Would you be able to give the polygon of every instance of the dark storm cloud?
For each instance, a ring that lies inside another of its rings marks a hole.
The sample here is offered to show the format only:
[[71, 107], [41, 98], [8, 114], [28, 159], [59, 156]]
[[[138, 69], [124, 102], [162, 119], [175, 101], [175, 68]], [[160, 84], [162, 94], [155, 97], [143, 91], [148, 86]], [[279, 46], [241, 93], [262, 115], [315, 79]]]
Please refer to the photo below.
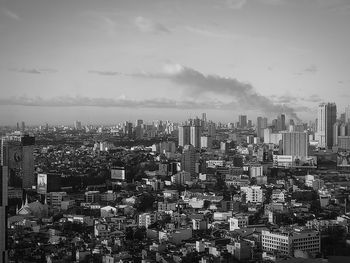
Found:
[[[173, 82], [186, 87], [185, 91], [187, 96], [193, 98], [197, 98], [203, 95], [221, 95], [232, 101], [232, 102], [221, 106], [225, 109], [231, 105], [233, 109], [238, 107], [244, 110], [254, 110], [266, 113], [276, 113], [274, 114], [284, 113], [295, 119], [299, 120], [293, 108], [287, 105], [280, 103], [276, 103], [269, 97], [257, 93], [251, 84], [242, 82], [234, 78], [224, 77], [216, 75], [207, 75], [188, 67], [184, 67], [180, 65], [170, 65], [165, 68], [165, 73], [153, 74], [142, 73], [138, 74], [131, 74], [138, 77], [161, 78], [168, 79]], [[291, 102], [287, 100], [286, 102]]]

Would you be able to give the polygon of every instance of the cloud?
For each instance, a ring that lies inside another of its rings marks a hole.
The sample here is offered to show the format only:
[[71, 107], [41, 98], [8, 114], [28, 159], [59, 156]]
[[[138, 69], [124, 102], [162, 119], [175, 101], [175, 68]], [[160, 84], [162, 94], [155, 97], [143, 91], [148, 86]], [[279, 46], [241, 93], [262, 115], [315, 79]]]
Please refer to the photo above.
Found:
[[258, 0], [261, 2], [265, 4], [272, 5], [282, 5], [287, 3], [287, 0]]
[[1, 9], [2, 13], [3, 13], [8, 17], [14, 20], [19, 21], [22, 19], [15, 13], [5, 8], [3, 8]]
[[[316, 103], [322, 102], [322, 99], [316, 94], [314, 94], [308, 97], [302, 97], [290, 95], [275, 96], [271, 96], [271, 97], [275, 103], [284, 104], [288, 104], [288, 105], [292, 104], [294, 105], [299, 102], [318, 102]], [[296, 109], [295, 106], [294, 109]]]
[[159, 23], [143, 17], [141, 16], [137, 16], [134, 21], [136, 26], [141, 32], [148, 33], [170, 33], [170, 30], [163, 25]]
[[66, 96], [62, 97], [55, 97], [46, 99], [39, 97], [29, 97], [24, 96], [20, 97], [0, 98], [0, 105], [22, 106], [41, 107], [112, 107], [135, 108], [151, 108], [174, 109], [228, 109], [228, 104], [226, 105], [218, 101], [202, 101], [200, 102], [189, 99], [190, 100], [183, 100], [179, 101], [165, 98], [158, 98], [141, 100], [129, 99], [122, 97], [117, 99], [105, 98], [93, 98], [77, 96], [77, 97]]
[[226, 4], [229, 8], [234, 9], [241, 9], [247, 2], [247, 0], [226, 0]]
[[316, 73], [317, 73], [318, 69], [316, 65], [310, 65], [310, 66], [304, 69], [304, 72], [313, 74]]
[[236, 39], [240, 37], [242, 36], [240, 36], [231, 34], [216, 32], [205, 29], [190, 26], [186, 26], [185, 29], [190, 32], [199, 35], [207, 37], [219, 38], [230, 39]]
[[122, 73], [113, 71], [103, 71], [92, 70], [88, 71], [88, 73], [100, 75], [105, 76], [110, 76], [123, 75]]
[[132, 76], [152, 78], [158, 78], [167, 79], [175, 83], [186, 87], [186, 97], [190, 97], [194, 99], [198, 99], [207, 95], [212, 96], [222, 96], [231, 101], [230, 103], [223, 105], [223, 109], [231, 106], [235, 109], [238, 105], [241, 110], [255, 110], [270, 114], [271, 113], [279, 114], [280, 113], [284, 113], [295, 119], [299, 120], [295, 111], [292, 107], [280, 103], [276, 103], [269, 97], [257, 93], [251, 84], [242, 82], [230, 77], [224, 77], [216, 75], [206, 75], [194, 69], [177, 64], [172, 65], [166, 65], [162, 73], [153, 74], [149, 73], [143, 73], [131, 74]]
[[57, 72], [57, 70], [49, 68], [42, 68], [38, 69], [32, 68], [10, 68], [7, 70], [20, 73], [35, 74], [49, 73], [53, 73]]

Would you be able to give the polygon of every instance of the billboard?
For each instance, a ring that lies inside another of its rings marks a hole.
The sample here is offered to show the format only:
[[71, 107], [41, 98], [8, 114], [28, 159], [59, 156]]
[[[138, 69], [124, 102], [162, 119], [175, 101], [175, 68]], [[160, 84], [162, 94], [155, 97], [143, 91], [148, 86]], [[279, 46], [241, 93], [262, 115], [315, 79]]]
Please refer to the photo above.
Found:
[[38, 174], [37, 179], [37, 192], [40, 194], [46, 194], [47, 192], [47, 174]]
[[350, 168], [350, 151], [339, 151], [337, 155], [337, 166], [340, 167], [345, 167]]
[[125, 168], [123, 167], [115, 167], [111, 169], [111, 179], [114, 180], [125, 180]]
[[22, 148], [23, 147], [19, 146], [10, 145], [8, 149], [8, 164], [9, 168], [21, 168], [22, 166], [22, 158], [23, 160], [22, 152]]
[[273, 167], [281, 167], [306, 168], [313, 168], [317, 167], [317, 156], [302, 156], [282, 155], [273, 155]]

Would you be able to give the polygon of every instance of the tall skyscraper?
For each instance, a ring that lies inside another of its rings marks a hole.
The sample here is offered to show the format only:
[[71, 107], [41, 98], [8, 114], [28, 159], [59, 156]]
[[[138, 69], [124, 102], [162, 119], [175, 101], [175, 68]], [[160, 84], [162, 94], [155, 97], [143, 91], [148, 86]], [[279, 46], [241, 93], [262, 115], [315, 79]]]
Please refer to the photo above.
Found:
[[306, 132], [283, 132], [282, 135], [282, 139], [283, 155], [289, 155], [303, 157], [307, 157], [308, 155], [309, 140], [308, 133]]
[[200, 137], [201, 135], [201, 127], [199, 126], [191, 126], [190, 129], [190, 144], [194, 146], [194, 148], [199, 148], [202, 146], [200, 145], [201, 141]]
[[81, 130], [82, 128], [81, 121], [76, 120], [74, 123], [74, 126], [75, 130]]
[[25, 128], [25, 123], [23, 120], [21, 123], [21, 131], [24, 132], [26, 127]]
[[8, 196], [7, 191], [8, 193], [8, 186], [7, 177], [5, 173], [4, 172], [5, 167], [1, 164], [0, 177], [0, 263], [3, 263], [8, 262], [7, 257], [7, 236], [8, 238], [7, 231], [7, 214]]
[[195, 167], [197, 159], [197, 156], [195, 148], [191, 145], [185, 145], [183, 151], [181, 162], [181, 169], [191, 174], [191, 176], [194, 176], [195, 174]]
[[124, 125], [124, 134], [128, 136], [128, 138], [132, 138], [133, 136], [133, 126], [131, 122], [125, 122]]
[[277, 131], [282, 131], [286, 130], [285, 117], [285, 116], [286, 115], [282, 114], [278, 116], [277, 121]]
[[202, 122], [206, 123], [207, 122], [207, 118], [206, 113], [202, 113]]
[[179, 140], [179, 146], [185, 147], [183, 146], [188, 145], [190, 144], [190, 126], [186, 125], [181, 125], [183, 126], [179, 126], [178, 134]]
[[3, 136], [1, 143], [1, 163], [4, 168], [4, 176], [7, 176], [9, 186], [16, 188], [22, 188], [27, 189], [31, 188], [34, 184], [34, 157], [33, 153], [34, 151], [35, 137], [27, 135], [15, 134], [13, 135]]
[[239, 127], [242, 128], [246, 128], [247, 126], [247, 116], [245, 115], [239, 115]]
[[8, 186], [21, 189], [26, 188], [31, 188], [34, 184], [34, 162], [33, 151], [35, 140], [35, 138], [28, 135], [14, 134], [3, 137], [1, 141], [1, 159], [0, 182], [0, 263], [7, 262], [7, 216], [8, 194]]
[[333, 145], [333, 133], [334, 129], [333, 125], [335, 124], [337, 116], [337, 111], [336, 104], [334, 103], [323, 103], [319, 105], [318, 110], [317, 132], [315, 135], [317, 141], [318, 139], [319, 147], [325, 148], [323, 147], [331, 148]]
[[345, 122], [350, 122], [350, 105], [346, 107], [345, 110]]
[[214, 138], [216, 134], [216, 124], [214, 122], [210, 121], [208, 124], [208, 135]]
[[265, 117], [259, 117], [257, 118], [257, 122], [256, 129], [257, 137], [262, 138], [264, 137], [264, 129], [268, 128], [267, 127], [267, 118]]

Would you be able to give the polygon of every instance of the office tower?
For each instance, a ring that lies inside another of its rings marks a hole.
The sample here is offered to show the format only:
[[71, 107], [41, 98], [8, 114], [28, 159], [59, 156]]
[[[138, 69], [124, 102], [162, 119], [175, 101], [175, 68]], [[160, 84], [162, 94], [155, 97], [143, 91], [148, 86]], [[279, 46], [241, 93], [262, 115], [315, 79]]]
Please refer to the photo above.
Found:
[[323, 103], [319, 105], [318, 110], [318, 115], [317, 132], [315, 135], [317, 141], [318, 139], [319, 147], [326, 148], [324, 147], [331, 148], [333, 145], [333, 126], [336, 121], [337, 113], [336, 103]]
[[190, 129], [190, 144], [194, 146], [195, 148], [199, 148], [201, 147], [200, 144], [201, 128], [200, 126], [191, 126]]
[[16, 127], [16, 131], [20, 131], [19, 123], [17, 121]]
[[340, 128], [341, 124], [339, 122], [335, 122], [337, 123], [334, 123], [333, 128], [333, 144], [334, 146], [338, 144], [338, 137], [340, 134]]
[[257, 137], [262, 138], [264, 137], [264, 129], [268, 128], [267, 127], [267, 118], [259, 117], [257, 119], [257, 124], [256, 129]]
[[350, 122], [350, 105], [346, 107], [345, 110], [345, 122]]
[[245, 115], [239, 115], [239, 127], [242, 128], [246, 128], [247, 126], [247, 116]]
[[0, 263], [7, 262], [7, 220], [8, 190], [8, 186], [10, 186], [18, 189], [27, 188], [31, 188], [34, 183], [34, 167], [33, 148], [35, 141], [34, 137], [27, 135], [22, 136], [19, 134], [4, 136], [1, 141], [1, 159], [0, 182]]
[[215, 137], [216, 135], [216, 124], [214, 122], [210, 121], [208, 124], [208, 135], [212, 137]]
[[304, 132], [283, 132], [282, 135], [282, 139], [283, 155], [289, 155], [301, 157], [307, 157], [308, 155], [309, 140], [308, 133]]
[[345, 113], [341, 113], [340, 116], [340, 121], [344, 123], [345, 121], [346, 123], [346, 114]]
[[25, 189], [31, 188], [34, 184], [34, 157], [33, 153], [34, 151], [35, 137], [27, 135], [14, 134], [3, 137], [1, 143], [1, 162], [4, 168], [4, 176], [8, 176], [8, 182], [9, 186], [16, 188]]
[[2, 163], [1, 165], [0, 176], [0, 263], [3, 263], [8, 262], [7, 255], [7, 240], [8, 236], [7, 231], [7, 216], [8, 194], [8, 183], [7, 179], [6, 172], [4, 172], [5, 166], [4, 167]]
[[282, 131], [286, 130], [285, 117], [285, 116], [286, 115], [282, 114], [278, 116], [277, 121], [277, 131]]
[[247, 127], [250, 128], [252, 127], [252, 121], [250, 120], [248, 120]]
[[207, 118], [206, 113], [202, 113], [202, 122], [206, 123], [207, 122]]
[[131, 122], [125, 122], [124, 127], [124, 133], [128, 138], [132, 138], [133, 136], [133, 127]]
[[183, 146], [190, 144], [190, 126], [186, 125], [181, 125], [183, 126], [179, 126], [179, 132], [178, 130], [179, 138], [179, 146], [185, 147]]
[[278, 119], [273, 119], [271, 124], [273, 131], [278, 131]]
[[144, 130], [142, 126], [141, 125], [137, 125], [139, 126], [136, 126], [134, 130], [135, 130], [135, 139], [143, 139], [144, 134]]
[[24, 132], [25, 130], [25, 123], [26, 122], [22, 121], [21, 126], [21, 131]]
[[210, 136], [201, 136], [201, 148], [205, 148], [210, 149], [212, 148], [212, 137]]
[[136, 126], [141, 126], [143, 124], [143, 120], [139, 119], [136, 121]]
[[188, 172], [192, 176], [196, 175], [195, 174], [195, 167], [197, 159], [197, 156], [195, 148], [191, 145], [185, 145], [183, 151], [181, 162], [181, 166], [182, 170]]
[[74, 126], [75, 130], [81, 130], [82, 128], [81, 121], [76, 120], [74, 123]]

